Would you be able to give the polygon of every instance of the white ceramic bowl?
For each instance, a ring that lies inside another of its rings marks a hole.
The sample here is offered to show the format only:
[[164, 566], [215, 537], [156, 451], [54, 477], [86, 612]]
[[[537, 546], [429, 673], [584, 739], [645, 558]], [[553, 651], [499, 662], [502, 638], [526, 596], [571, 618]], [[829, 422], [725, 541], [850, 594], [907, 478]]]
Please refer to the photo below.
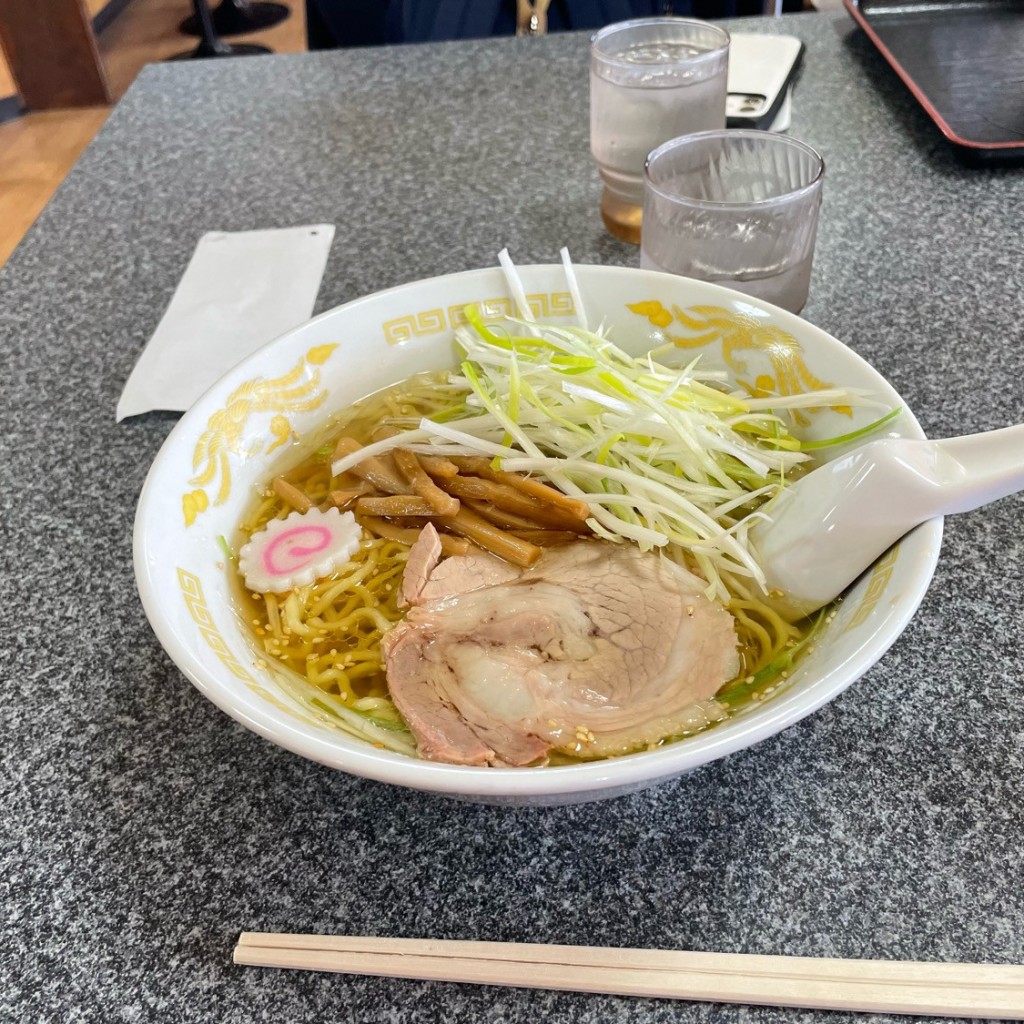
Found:
[[[883, 557], [853, 586], [840, 610], [783, 690], [701, 734], [650, 752], [568, 767], [499, 769], [438, 764], [376, 749], [313, 716], [281, 690], [237, 614], [217, 536], [232, 537], [243, 509], [283, 460], [297, 457], [295, 440], [313, 432], [331, 412], [417, 371], [453, 366], [452, 332], [467, 302], [509, 307], [504, 279], [499, 269], [484, 269], [408, 284], [340, 306], [276, 340], [229, 372], [196, 403], [173, 430], [153, 464], [141, 496], [135, 526], [135, 568], [145, 610], [161, 643], [188, 678], [212, 701], [244, 725], [295, 753], [351, 773], [394, 784], [490, 802], [529, 803], [575, 802], [620, 794], [676, 776], [769, 737], [820, 707], [856, 680], [886, 651], [915, 613], [933, 574], [940, 546], [941, 520], [924, 524]], [[626, 268], [579, 266], [577, 270], [585, 312], [592, 326], [604, 319], [618, 344], [638, 354], [671, 337], [710, 365], [725, 366], [737, 380], [773, 388], [803, 390], [829, 383], [868, 388], [886, 403], [903, 406], [902, 400], [877, 372], [838, 341], [792, 314], [724, 288], [670, 275]], [[573, 305], [561, 266], [519, 267], [531, 307], [540, 320], [573, 323]], [[843, 433], [879, 415], [875, 409], [847, 414], [826, 410], [811, 414], [800, 432], [811, 438]], [[895, 423], [892, 432], [922, 438], [923, 433], [908, 409]]]

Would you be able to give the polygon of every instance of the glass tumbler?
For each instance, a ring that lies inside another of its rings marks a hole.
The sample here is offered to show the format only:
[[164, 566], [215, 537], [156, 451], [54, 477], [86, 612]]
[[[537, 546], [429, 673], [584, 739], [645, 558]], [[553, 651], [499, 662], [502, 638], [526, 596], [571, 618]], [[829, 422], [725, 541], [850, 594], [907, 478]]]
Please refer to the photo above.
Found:
[[693, 19], [662, 17], [631, 20], [609, 25], [594, 35], [591, 46], [590, 99], [590, 145], [604, 184], [600, 211], [606, 227], [618, 238], [639, 244], [644, 190], [644, 162], [652, 149], [667, 140], [683, 134], [725, 126], [729, 34], [718, 26]]
[[798, 313], [807, 300], [822, 192], [824, 161], [814, 149], [797, 140], [764, 131], [723, 130], [702, 132], [670, 140], [652, 151], [647, 161], [640, 266], [721, 284]]

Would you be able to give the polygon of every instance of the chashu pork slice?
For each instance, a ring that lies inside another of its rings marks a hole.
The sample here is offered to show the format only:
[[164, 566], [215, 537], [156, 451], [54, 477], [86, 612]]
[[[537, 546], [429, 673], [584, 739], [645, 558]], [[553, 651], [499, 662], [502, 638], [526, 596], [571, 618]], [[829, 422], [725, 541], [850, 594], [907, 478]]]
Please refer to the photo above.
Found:
[[426, 758], [460, 764], [526, 765], [541, 762], [554, 750], [588, 759], [644, 749], [669, 736], [695, 731], [724, 715], [712, 696], [738, 672], [737, 636], [731, 614], [702, 595], [701, 582], [655, 554], [627, 545], [585, 541], [547, 550], [534, 567], [521, 571], [483, 555], [445, 558], [416, 589], [415, 606], [384, 640], [385, 665], [392, 698], [416, 737], [419, 751]]

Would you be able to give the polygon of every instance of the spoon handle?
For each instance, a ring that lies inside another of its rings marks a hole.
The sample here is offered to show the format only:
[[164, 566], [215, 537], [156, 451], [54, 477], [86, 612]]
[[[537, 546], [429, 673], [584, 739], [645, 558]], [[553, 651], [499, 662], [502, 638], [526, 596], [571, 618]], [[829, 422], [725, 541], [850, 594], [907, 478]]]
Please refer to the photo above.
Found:
[[1024, 489], [1024, 424], [1000, 430], [937, 441], [894, 438], [874, 440], [818, 468], [782, 492], [768, 510], [770, 521], [756, 524], [750, 533], [769, 587], [785, 593], [791, 612], [805, 614], [829, 602], [902, 535], [930, 518], [970, 511]]
[[[1024, 489], [1024, 424], [1003, 429], [931, 442], [962, 469], [962, 474], [952, 474], [943, 477], [944, 495], [942, 514], [950, 514], [970, 511]], [[943, 458], [942, 465], [947, 468], [950, 464]]]

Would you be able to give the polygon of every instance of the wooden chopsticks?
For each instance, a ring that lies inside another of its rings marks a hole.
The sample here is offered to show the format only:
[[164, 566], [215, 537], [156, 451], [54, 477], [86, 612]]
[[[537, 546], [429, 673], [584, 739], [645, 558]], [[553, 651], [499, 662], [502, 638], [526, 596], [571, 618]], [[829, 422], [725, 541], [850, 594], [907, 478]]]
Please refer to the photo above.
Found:
[[1024, 967], [1013, 965], [856, 960], [537, 944], [284, 934], [244, 932], [234, 951], [235, 964], [443, 981], [679, 999], [840, 1010], [1024, 1020]]

